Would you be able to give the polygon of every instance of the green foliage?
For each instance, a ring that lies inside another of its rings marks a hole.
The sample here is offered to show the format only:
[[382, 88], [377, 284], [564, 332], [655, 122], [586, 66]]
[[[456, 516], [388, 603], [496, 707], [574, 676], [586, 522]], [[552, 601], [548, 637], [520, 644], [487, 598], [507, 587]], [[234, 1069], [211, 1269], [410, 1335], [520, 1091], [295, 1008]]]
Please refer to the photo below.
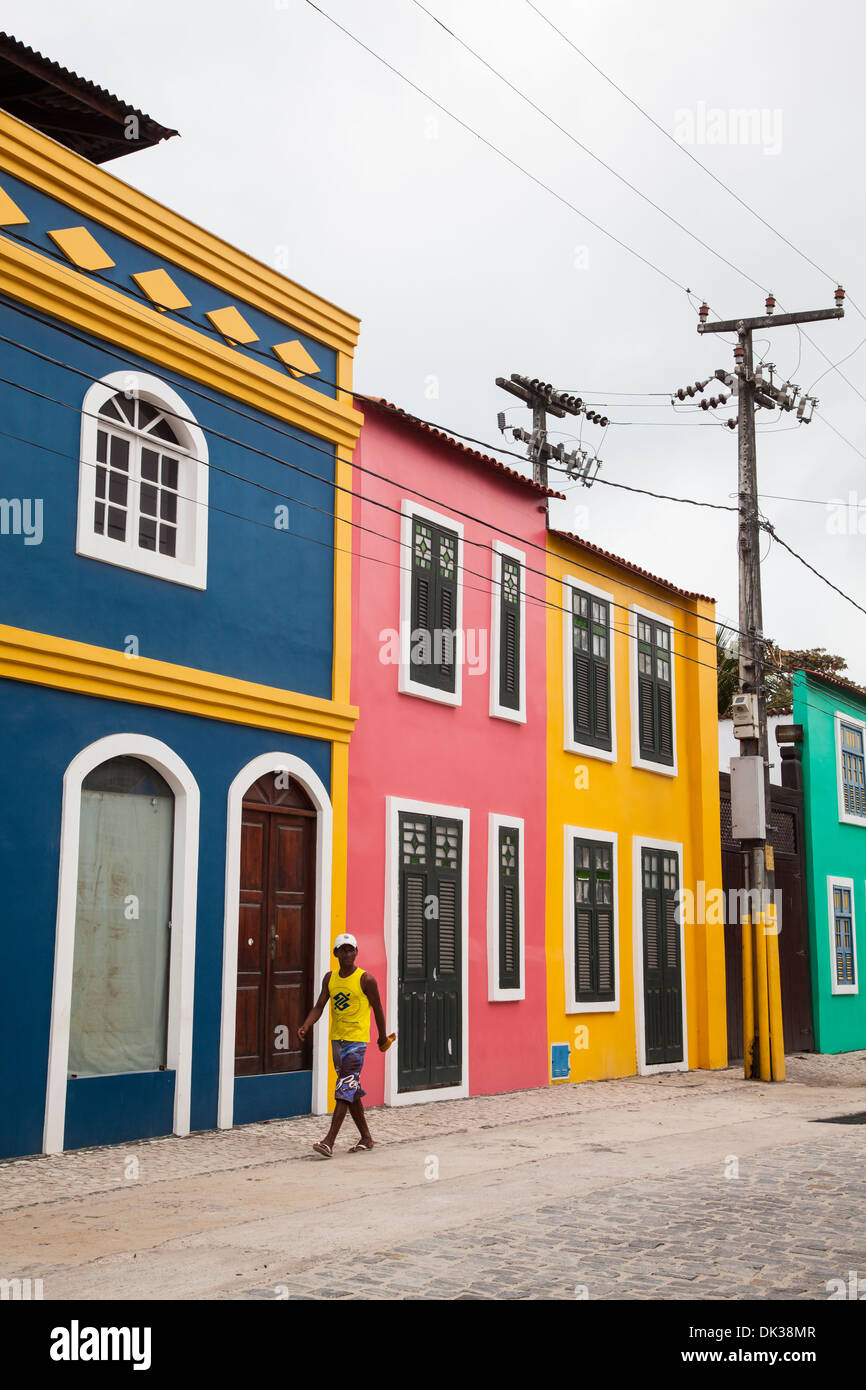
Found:
[[720, 717], [729, 713], [733, 695], [738, 692], [739, 684], [738, 650], [734, 636], [729, 629], [719, 625], [716, 630], [717, 663], [718, 713]]

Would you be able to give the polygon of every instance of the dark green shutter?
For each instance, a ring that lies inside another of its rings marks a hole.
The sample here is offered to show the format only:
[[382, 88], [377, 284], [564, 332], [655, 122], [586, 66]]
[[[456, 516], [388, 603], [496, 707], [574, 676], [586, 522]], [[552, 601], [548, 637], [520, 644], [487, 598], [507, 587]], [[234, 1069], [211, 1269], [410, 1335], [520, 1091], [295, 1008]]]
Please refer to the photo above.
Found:
[[519, 989], [521, 981], [519, 876], [520, 872], [520, 832], [517, 826], [500, 826], [498, 835], [499, 923], [498, 981], [500, 989]]
[[499, 702], [503, 707], [518, 710], [520, 705], [520, 685], [521, 611], [520, 607], [522, 567], [517, 560], [503, 555], [501, 562], [499, 643]]
[[456, 619], [457, 615], [457, 576], [458, 536], [417, 516], [412, 522], [412, 582], [410, 650], [410, 670], [412, 678], [425, 685], [453, 692], [455, 688], [457, 649]]
[[575, 839], [573, 848], [574, 860], [575, 934], [574, 943], [575, 995], [577, 1002], [609, 1002], [615, 999], [614, 940], [614, 909], [613, 848], [609, 842], [598, 842]]
[[672, 628], [638, 615], [637, 638], [639, 747], [641, 759], [673, 766], [674, 756], [674, 720], [672, 682]]
[[677, 919], [679, 871], [677, 854], [668, 851], [643, 849], [641, 857], [644, 979], [644, 1011], [646, 1063], [652, 1065], [683, 1061], [682, 1010], [682, 965], [680, 947], [680, 928]]
[[610, 644], [612, 639], [609, 604], [577, 589], [572, 589], [573, 728], [575, 741], [609, 751], [612, 747], [611, 687], [610, 678]]

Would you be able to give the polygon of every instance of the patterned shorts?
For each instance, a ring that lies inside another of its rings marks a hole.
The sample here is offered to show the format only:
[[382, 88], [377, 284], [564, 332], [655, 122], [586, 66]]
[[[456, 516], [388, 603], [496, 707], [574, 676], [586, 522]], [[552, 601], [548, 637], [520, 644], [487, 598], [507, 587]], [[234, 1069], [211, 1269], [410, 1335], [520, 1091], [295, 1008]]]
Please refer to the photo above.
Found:
[[364, 1063], [367, 1043], [354, 1040], [332, 1040], [332, 1054], [337, 1077], [335, 1099], [350, 1104], [367, 1094], [360, 1084], [360, 1074]]

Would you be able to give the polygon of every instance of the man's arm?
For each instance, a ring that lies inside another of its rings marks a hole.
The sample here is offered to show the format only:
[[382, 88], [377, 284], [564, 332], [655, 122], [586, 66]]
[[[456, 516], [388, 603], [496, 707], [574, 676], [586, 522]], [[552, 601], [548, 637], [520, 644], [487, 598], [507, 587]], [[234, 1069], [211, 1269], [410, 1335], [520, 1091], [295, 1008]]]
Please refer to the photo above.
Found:
[[304, 1040], [311, 1026], [317, 1022], [329, 1001], [329, 989], [330, 971], [324, 977], [321, 992], [313, 1008], [298, 1030], [299, 1039]]
[[361, 988], [368, 998], [372, 1008], [378, 1030], [378, 1045], [381, 1050], [385, 1051], [387, 1046], [386, 1027], [386, 1022], [376, 979], [366, 972], [361, 978]]

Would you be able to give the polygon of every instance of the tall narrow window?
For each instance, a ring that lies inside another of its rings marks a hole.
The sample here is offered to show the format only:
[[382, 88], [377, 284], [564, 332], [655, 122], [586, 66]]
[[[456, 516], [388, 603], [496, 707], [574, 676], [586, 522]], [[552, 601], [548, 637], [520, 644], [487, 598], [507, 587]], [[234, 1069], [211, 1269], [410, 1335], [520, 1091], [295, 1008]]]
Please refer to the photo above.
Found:
[[521, 657], [521, 592], [522, 568], [518, 560], [503, 555], [501, 563], [500, 625], [499, 642], [499, 660], [500, 704], [509, 709], [517, 710], [520, 706]]
[[857, 972], [854, 897], [854, 883], [852, 879], [840, 878], [828, 878], [828, 896], [831, 962], [831, 985], [833, 994], [854, 994], [859, 992]]
[[134, 373], [111, 375], [89, 389], [83, 407], [77, 550], [81, 555], [200, 589], [206, 587], [207, 507], [208, 495], [207, 450], [203, 435], [182, 399], [157, 379]]
[[610, 606], [608, 602], [575, 588], [572, 592], [572, 651], [573, 729], [575, 742], [609, 751], [612, 747], [611, 728], [611, 657]]
[[866, 824], [866, 760], [864, 760], [864, 729], [841, 721], [839, 726], [841, 747], [842, 801], [844, 812], [847, 816], [863, 818]]
[[677, 853], [645, 848], [641, 852], [645, 1034], [646, 1061], [649, 1066], [683, 1061], [681, 936], [678, 917], [679, 903], [679, 858]]
[[574, 839], [574, 974], [575, 998], [578, 1003], [610, 1001], [615, 999], [613, 850], [611, 843]]
[[410, 654], [410, 673], [413, 680], [439, 690], [454, 692], [457, 651], [458, 535], [418, 516], [412, 518], [412, 580]]
[[521, 983], [520, 932], [520, 832], [518, 826], [500, 825], [498, 833], [499, 906], [499, 940], [498, 983], [500, 989], [518, 989]]
[[639, 751], [640, 759], [667, 765], [674, 765], [674, 736], [672, 674], [672, 631], [670, 627], [638, 614], [637, 619], [637, 680]]
[[117, 757], [95, 769], [82, 783], [79, 858], [68, 1070], [74, 1076], [157, 1070], [166, 1067], [167, 1014], [174, 808], [174, 796], [168, 784], [149, 764], [132, 757]]

